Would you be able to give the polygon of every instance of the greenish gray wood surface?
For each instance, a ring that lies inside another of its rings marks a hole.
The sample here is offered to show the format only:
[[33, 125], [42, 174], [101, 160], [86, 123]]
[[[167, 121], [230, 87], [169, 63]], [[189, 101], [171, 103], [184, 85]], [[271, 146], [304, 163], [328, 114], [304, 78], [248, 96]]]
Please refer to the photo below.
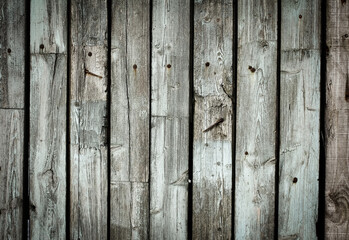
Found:
[[186, 239], [188, 235], [187, 223], [188, 219], [188, 188], [189, 146], [189, 100], [190, 82], [189, 78], [190, 18], [190, 0], [169, 1], [153, 0], [152, 39], [151, 65], [152, 69], [151, 82], [151, 155], [150, 196], [150, 239]]
[[238, 5], [238, 29], [237, 104], [236, 143], [235, 202], [235, 239], [274, 239], [275, 193], [275, 149], [277, 88], [277, 1], [269, 0], [264, 0], [256, 2], [251, 0], [239, 0]]
[[15, 109], [0, 109], [0, 176], [0, 239], [20, 239], [22, 232], [22, 220], [23, 208], [22, 204], [23, 200], [23, 188], [22, 184], [23, 174], [23, 138], [24, 130], [23, 126], [24, 120], [24, 111]]
[[[55, 2], [49, 1], [31, 0], [31, 15], [30, 20], [31, 30], [30, 53], [30, 101], [29, 105], [30, 121], [29, 159], [30, 219], [30, 238], [35, 239], [65, 239], [66, 235], [66, 169], [66, 145], [67, 73], [67, 63], [66, 48], [57, 46], [67, 46], [67, 25], [65, 21], [67, 14], [65, 10], [67, 6], [66, 1]], [[52, 24], [47, 26], [47, 22]]]
[[150, 2], [146, 0], [138, 1], [134, 0], [130, 1], [120, 0], [112, 2], [111, 58], [111, 144], [111, 239], [147, 239], [149, 227], [149, 146], [150, 92], [149, 62], [150, 38], [149, 24], [150, 20]]
[[281, 4], [281, 46], [280, 110], [280, 144], [279, 185], [279, 210], [278, 214], [279, 234], [279, 239], [317, 239], [316, 226], [318, 219], [318, 197], [320, 130], [320, 57], [321, 3], [317, 1], [298, 1], [298, 2], [283, 0]]
[[71, 225], [70, 233], [72, 239], [107, 239], [107, 192], [108, 180], [107, 151], [107, 62], [107, 2], [103, 0], [90, 0], [86, 1], [72, 0], [71, 11], [71, 61], [70, 84], [70, 153], [71, 163], [70, 176], [71, 180], [70, 213]]
[[193, 165], [193, 239], [229, 239], [233, 238], [232, 231], [232, 125], [233, 114], [232, 109], [232, 91], [233, 29], [233, 4], [232, 0], [206, 1], [195, 1], [194, 11], [194, 116]]
[[349, 239], [349, 146], [349, 62], [348, 58], [349, 54], [349, 24], [348, 20], [349, 12], [349, 2], [343, 1], [327, 0], [327, 23], [326, 36], [327, 60], [326, 87], [326, 100], [325, 123], [325, 133], [326, 144], [325, 148], [326, 154], [326, 185], [325, 194], [326, 204], [325, 227], [326, 239], [333, 240], [340, 240]]
[[22, 0], [0, 0], [0, 33], [1, 31], [0, 39], [0, 108], [24, 108], [24, 74], [25, 64], [24, 60], [25, 46], [25, 41], [27, 38], [25, 35], [25, 5]]

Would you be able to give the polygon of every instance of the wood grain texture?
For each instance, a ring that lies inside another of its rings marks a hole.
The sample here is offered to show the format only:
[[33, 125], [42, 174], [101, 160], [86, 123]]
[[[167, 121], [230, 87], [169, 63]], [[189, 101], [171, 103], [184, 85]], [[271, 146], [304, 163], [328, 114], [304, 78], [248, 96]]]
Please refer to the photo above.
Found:
[[150, 194], [150, 239], [186, 239], [188, 235], [187, 223], [188, 219], [188, 196], [189, 138], [189, 96], [190, 82], [189, 78], [190, 8], [190, 1], [186, 0], [172, 1], [153, 0], [152, 36], [152, 56], [151, 123], [151, 159]]
[[279, 211], [278, 215], [279, 221], [279, 239], [317, 239], [316, 227], [318, 216], [318, 181], [319, 175], [320, 111], [320, 52], [321, 6], [319, 1], [293, 1], [281, 0], [281, 63], [280, 94], [280, 150], [279, 179]]
[[20, 0], [0, 0], [0, 30], [1, 34], [0, 39], [0, 108], [24, 108], [24, 70], [25, 66], [24, 62], [25, 42], [25, 4]]
[[275, 193], [275, 133], [276, 129], [277, 55], [277, 1], [269, 0], [258, 1], [246, 0], [238, 0], [238, 46], [237, 101], [236, 144], [235, 209], [235, 239], [273, 239], [274, 235]]
[[193, 239], [232, 239], [232, 127], [233, 112], [232, 103], [233, 86], [232, 82], [233, 28], [233, 2], [229, 0], [212, 1], [206, 0], [204, 1], [195, 1], [194, 10], [194, 95], [195, 102], [194, 119], [193, 171]]
[[111, 239], [147, 239], [149, 228], [149, 149], [150, 85], [149, 70], [150, 32], [149, 28], [150, 20], [150, 5], [149, 0], [135, 1], [118, 0], [112, 2], [111, 65], [111, 147]]
[[30, 19], [31, 17], [30, 26], [30, 49], [31, 53], [62, 53], [66, 52], [67, 48], [67, 0], [59, 1], [60, 2], [49, 0], [30, 0], [31, 2]]
[[349, 12], [349, 2], [345, 1], [341, 1], [327, 0], [327, 25], [326, 42], [328, 51], [327, 56], [326, 93], [325, 127], [326, 151], [326, 181], [325, 198], [326, 204], [325, 227], [326, 239], [344, 240], [349, 238], [349, 67], [349, 45], [348, 30], [349, 24], [348, 20]]
[[70, 135], [71, 167], [70, 171], [71, 181], [71, 216], [71, 226], [70, 233], [72, 239], [107, 239], [107, 189], [108, 185], [107, 152], [107, 140], [106, 136], [107, 126], [107, 68], [107, 5], [105, 0], [91, 0], [85, 1], [73, 0], [71, 7], [71, 70], [70, 75], [71, 79], [70, 88]]
[[29, 158], [30, 188], [30, 235], [32, 239], [65, 239], [66, 235], [66, 151], [66, 108], [67, 98], [66, 94], [67, 80], [67, 57], [63, 54], [31, 54], [30, 91], [30, 154]]
[[20, 239], [22, 234], [23, 192], [23, 136], [24, 110], [0, 109], [0, 127], [1, 131], [0, 136], [0, 196], [0, 239]]

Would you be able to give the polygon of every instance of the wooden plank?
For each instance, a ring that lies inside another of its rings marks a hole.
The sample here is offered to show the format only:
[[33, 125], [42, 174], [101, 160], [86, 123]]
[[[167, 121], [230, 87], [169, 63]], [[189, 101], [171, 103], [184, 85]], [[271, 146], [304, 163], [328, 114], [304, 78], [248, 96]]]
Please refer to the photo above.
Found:
[[233, 115], [232, 102], [233, 86], [232, 82], [233, 28], [233, 0], [206, 1], [195, 1], [194, 10], [194, 95], [195, 102], [194, 119], [193, 171], [193, 239], [232, 239], [232, 234], [232, 121]]
[[235, 239], [274, 239], [275, 192], [275, 148], [277, 73], [277, 1], [269, 0], [256, 1], [248, 0], [238, 0], [238, 46], [237, 101], [236, 146], [235, 205]]
[[349, 10], [349, 3], [346, 1], [341, 1], [327, 0], [327, 23], [326, 42], [328, 50], [327, 54], [326, 93], [325, 128], [326, 128], [325, 134], [326, 144], [325, 148], [326, 154], [326, 181], [325, 198], [326, 204], [325, 227], [326, 239], [332, 239], [343, 240], [349, 238], [349, 232], [348, 228], [349, 222], [349, 126], [349, 62], [348, 58], [349, 52], [349, 41], [348, 32], [349, 24], [348, 20]]
[[65, 46], [67, 45], [67, 29], [66, 16], [67, 2], [62, 0], [58, 3], [51, 1], [31, 0], [31, 8], [30, 27], [31, 31], [30, 52], [30, 131], [29, 155], [30, 221], [30, 239], [64, 239], [66, 234], [66, 141], [67, 77], [67, 59]]
[[25, 4], [20, 0], [2, 0], [0, 3], [0, 9], [1, 13], [0, 20], [0, 32], [1, 30], [0, 42], [0, 108], [24, 108], [24, 70], [25, 66], [24, 62], [25, 42]]
[[318, 185], [319, 171], [320, 111], [320, 56], [321, 4], [318, 0], [310, 1], [293, 1], [281, 0], [281, 63], [280, 94], [280, 150], [279, 179], [279, 231], [278, 235], [279, 239], [297, 238], [302, 239], [316, 239], [316, 225], [318, 217]]
[[62, 1], [58, 3], [52, 0], [31, 0], [30, 21], [30, 51], [33, 53], [62, 53], [66, 52], [67, 48], [67, 0]]
[[187, 223], [188, 219], [188, 188], [189, 146], [189, 96], [190, 82], [189, 78], [190, 20], [190, 0], [168, 1], [153, 0], [152, 36], [152, 56], [151, 123], [151, 152], [150, 201], [150, 239], [186, 239], [188, 235]]
[[150, 5], [149, 0], [135, 1], [117, 0], [112, 3], [111, 64], [112, 68], [111, 77], [111, 180], [111, 239], [147, 239], [149, 228], [149, 142], [150, 88], [149, 67], [149, 54], [150, 48], [149, 41]]
[[66, 105], [67, 56], [63, 54], [31, 54], [31, 64], [30, 105], [30, 157], [29, 161], [30, 165], [30, 235], [32, 239], [64, 239], [66, 232], [66, 218], [65, 214], [66, 202]]
[[71, 5], [71, 57], [70, 88], [71, 92], [70, 101], [70, 137], [71, 167], [70, 171], [71, 177], [71, 226], [70, 233], [72, 239], [107, 239], [107, 201], [108, 177], [107, 154], [107, 139], [106, 135], [107, 123], [107, 65], [107, 5], [105, 0], [90, 0], [86, 1], [72, 0]]
[[0, 138], [0, 193], [0, 239], [20, 239], [22, 232], [22, 219], [23, 209], [22, 205], [23, 199], [23, 135], [24, 130], [23, 126], [24, 120], [24, 110], [0, 109], [0, 127], [1, 131]]

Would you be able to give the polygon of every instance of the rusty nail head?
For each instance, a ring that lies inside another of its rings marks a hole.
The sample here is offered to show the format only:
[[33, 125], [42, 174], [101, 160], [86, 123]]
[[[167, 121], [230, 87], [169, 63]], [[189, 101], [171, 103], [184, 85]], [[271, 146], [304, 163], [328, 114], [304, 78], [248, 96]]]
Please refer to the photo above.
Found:
[[88, 56], [90, 56], [91, 58], [92, 54], [91, 51], [90, 53], [89, 51]]
[[171, 64], [167, 64], [167, 68], [171, 68]]
[[302, 15], [299, 15], [300, 20], [302, 17]]
[[11, 53], [11, 49], [10, 48], [6, 51], [9, 53]]
[[245, 155], [248, 155], [248, 152], [246, 150]]
[[137, 69], [137, 65], [135, 63], [133, 66], [133, 69]]
[[44, 44], [40, 44], [40, 49], [44, 49]]
[[205, 63], [206, 67], [210, 66], [210, 64], [211, 63], [207, 62]]
[[297, 183], [298, 180], [295, 176], [293, 179], [293, 183]]

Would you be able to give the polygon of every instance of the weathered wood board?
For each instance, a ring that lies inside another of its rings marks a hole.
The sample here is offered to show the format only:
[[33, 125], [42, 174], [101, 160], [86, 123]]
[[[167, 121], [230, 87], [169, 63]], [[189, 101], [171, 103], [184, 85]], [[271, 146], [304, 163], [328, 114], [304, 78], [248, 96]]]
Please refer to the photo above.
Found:
[[24, 61], [25, 45], [25, 4], [20, 0], [2, 0], [0, 3], [0, 30], [1, 34], [0, 39], [0, 108], [24, 108], [24, 73], [25, 65]]
[[194, 7], [194, 103], [194, 121], [193, 166], [193, 239], [232, 239], [232, 134], [232, 127], [233, 111], [232, 104], [233, 84], [232, 80], [233, 40], [233, 1], [229, 0], [207, 1], [196, 1]]
[[29, 161], [30, 217], [30, 239], [64, 239], [66, 235], [66, 176], [67, 172], [66, 165], [66, 129], [67, 93], [67, 63], [66, 48], [61, 46], [67, 46], [67, 25], [66, 21], [67, 15], [66, 11], [67, 1], [54, 2], [50, 1], [31, 0], [31, 16], [30, 20], [31, 32], [30, 51], [30, 119]]
[[149, 0], [135, 1], [118, 0], [112, 2], [111, 63], [111, 121], [110, 125], [111, 137], [111, 198], [111, 239], [147, 239], [149, 227], [149, 152], [150, 85], [150, 79], [149, 75], [150, 67], [149, 61], [150, 41], [150, 4]]
[[325, 134], [326, 144], [326, 181], [325, 198], [326, 204], [325, 227], [326, 239], [344, 240], [349, 238], [349, 145], [349, 58], [349, 39], [348, 34], [349, 24], [348, 20], [349, 12], [349, 2], [343, 1], [327, 0], [327, 29], [326, 33], [327, 61], [326, 86]]
[[107, 28], [108, 24], [107, 17], [107, 4], [105, 0], [91, 0], [85, 1], [71, 0], [71, 48], [70, 93], [70, 151], [71, 167], [70, 171], [71, 189], [70, 203], [71, 207], [70, 216], [70, 234], [72, 239], [107, 239], [107, 198], [108, 187], [107, 140], [107, 71]]
[[151, 84], [151, 151], [150, 202], [150, 239], [186, 239], [188, 235], [187, 223], [188, 219], [188, 195], [189, 139], [189, 98], [190, 82], [189, 78], [190, 20], [190, 0], [168, 1], [153, 0], [153, 15], [152, 21]]
[[0, 109], [0, 127], [1, 131], [0, 136], [0, 210], [0, 239], [20, 239], [22, 234], [23, 194], [23, 137], [24, 131], [23, 127], [24, 119], [24, 110], [4, 109]]
[[67, 57], [63, 54], [39, 54], [31, 53], [31, 61], [30, 106], [30, 165], [29, 169], [30, 173], [30, 235], [32, 239], [64, 239], [66, 232], [66, 173], [66, 103], [67, 98], [66, 94], [67, 70]]
[[238, 34], [237, 111], [236, 134], [235, 213], [235, 239], [273, 239], [274, 235], [275, 193], [275, 164], [276, 160], [275, 147], [277, 91], [277, 1], [271, 0], [254, 1], [250, 0], [238, 0]]
[[321, 5], [320, 1], [293, 1], [281, 0], [281, 23], [280, 96], [280, 133], [279, 194], [278, 231], [279, 239], [297, 238], [302, 239], [317, 239], [316, 226], [318, 219], [318, 195], [320, 131], [320, 55]]

